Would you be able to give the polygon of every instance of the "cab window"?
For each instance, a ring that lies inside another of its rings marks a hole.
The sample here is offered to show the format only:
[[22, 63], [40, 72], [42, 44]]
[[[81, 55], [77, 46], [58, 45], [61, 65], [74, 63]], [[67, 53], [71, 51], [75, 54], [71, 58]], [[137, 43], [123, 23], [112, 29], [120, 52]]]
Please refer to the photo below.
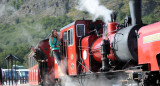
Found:
[[67, 31], [63, 32], [63, 41], [66, 41], [67, 39]]
[[68, 44], [69, 46], [73, 44], [73, 29], [69, 29], [71, 30], [68, 30]]
[[85, 35], [85, 25], [83, 24], [78, 24], [77, 23], [76, 28], [77, 37], [81, 37]]

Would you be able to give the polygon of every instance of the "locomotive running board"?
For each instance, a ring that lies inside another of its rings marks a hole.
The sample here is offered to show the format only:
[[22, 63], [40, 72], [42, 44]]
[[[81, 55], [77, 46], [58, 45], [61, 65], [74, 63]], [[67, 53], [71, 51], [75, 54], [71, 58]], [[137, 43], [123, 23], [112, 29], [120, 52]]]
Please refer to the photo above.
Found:
[[125, 63], [124, 62], [120, 62], [112, 69], [115, 70], [122, 70], [129, 67], [134, 64], [134, 65], [138, 64], [134, 62], [136, 61], [130, 60], [129, 61]]

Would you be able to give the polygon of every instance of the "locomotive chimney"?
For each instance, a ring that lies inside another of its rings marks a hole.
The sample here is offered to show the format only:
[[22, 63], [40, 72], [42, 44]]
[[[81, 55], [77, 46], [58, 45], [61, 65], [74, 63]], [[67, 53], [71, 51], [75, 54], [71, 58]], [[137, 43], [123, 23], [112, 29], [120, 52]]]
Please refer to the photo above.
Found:
[[141, 15], [141, 0], [129, 0], [130, 13], [131, 15], [132, 21], [132, 25], [141, 24], [142, 24]]

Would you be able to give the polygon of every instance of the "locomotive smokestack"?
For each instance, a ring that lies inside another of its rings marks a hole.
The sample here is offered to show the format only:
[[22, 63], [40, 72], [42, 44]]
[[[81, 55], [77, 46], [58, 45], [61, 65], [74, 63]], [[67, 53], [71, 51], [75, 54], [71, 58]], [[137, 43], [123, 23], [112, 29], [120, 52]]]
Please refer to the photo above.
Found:
[[132, 21], [132, 25], [141, 24], [142, 24], [141, 15], [141, 2], [143, 1], [139, 0], [129, 0], [130, 13], [131, 15]]

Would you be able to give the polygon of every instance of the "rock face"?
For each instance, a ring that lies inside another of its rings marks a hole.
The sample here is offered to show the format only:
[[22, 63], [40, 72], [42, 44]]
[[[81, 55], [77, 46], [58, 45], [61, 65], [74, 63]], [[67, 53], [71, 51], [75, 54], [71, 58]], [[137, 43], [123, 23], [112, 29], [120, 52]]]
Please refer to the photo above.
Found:
[[74, 4], [73, 5], [74, 1], [75, 0], [26, 0], [19, 10], [18, 10], [20, 14], [21, 15], [25, 16], [26, 15], [32, 15], [39, 14], [45, 16], [45, 15], [54, 16], [59, 16], [63, 15], [69, 11], [69, 7], [70, 9]]
[[11, 0], [0, 0], [0, 3], [4, 4], [2, 3], [7, 3]]
[[[63, 15], [68, 14], [72, 17], [76, 17], [72, 19], [78, 19], [83, 15], [77, 12], [80, 12], [78, 11], [73, 9], [77, 3], [78, 0], [24, 0], [24, 2], [19, 6], [21, 7], [17, 9], [12, 6], [11, 3], [11, 2], [16, 1], [21, 1], [19, 0], [0, 0], [0, 23], [4, 22], [11, 23], [18, 17], [22, 17], [36, 15], [36, 16], [38, 15], [43, 17], [44, 16], [54, 16], [54, 17]], [[129, 11], [128, 0], [99, 0], [102, 4], [103, 5], [112, 10], [118, 13], [118, 17], [119, 21], [122, 19], [123, 19], [124, 16], [129, 15]], [[160, 0], [142, 0], [142, 17], [144, 16], [148, 16], [148, 14], [152, 14], [154, 16], [159, 17], [160, 13], [159, 14], [160, 4]], [[84, 14], [83, 17], [85, 14], [84, 12]], [[120, 18], [121, 16], [122, 18]], [[88, 19], [88, 16], [87, 17]]]
[[[14, 13], [13, 10], [10, 14], [10, 16], [22, 16], [24, 17], [30, 15], [38, 15], [36, 14], [43, 16], [47, 16], [45, 15], [52, 16], [60, 16], [66, 14], [69, 10], [69, 9], [75, 5], [75, 0], [25, 0], [18, 10], [14, 9]], [[4, 6], [6, 7], [2, 10], [7, 12], [9, 11], [5, 8], [10, 7], [14, 7], [10, 5], [10, 2], [13, 0], [0, 0], [0, 6], [6, 5]], [[0, 16], [0, 17], [4, 17], [5, 16]], [[0, 9], [1, 11], [1, 7]]]

